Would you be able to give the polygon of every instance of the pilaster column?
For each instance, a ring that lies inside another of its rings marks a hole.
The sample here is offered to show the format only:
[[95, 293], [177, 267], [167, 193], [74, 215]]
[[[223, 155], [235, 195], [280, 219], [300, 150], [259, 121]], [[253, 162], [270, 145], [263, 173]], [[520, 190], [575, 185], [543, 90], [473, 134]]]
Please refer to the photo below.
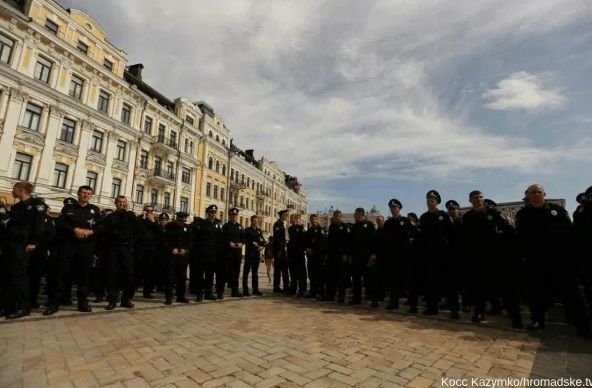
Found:
[[39, 167], [37, 175], [37, 183], [43, 185], [49, 185], [49, 182], [51, 173], [51, 169], [54, 163], [53, 153], [62, 119], [65, 112], [58, 107], [53, 106], [49, 108], [49, 117], [45, 139], [45, 146], [41, 154]]
[[5, 175], [9, 175], [9, 163], [14, 153], [13, 144], [22, 109], [25, 101], [28, 97], [26, 94], [17, 89], [12, 88], [10, 91], [10, 97], [4, 123], [2, 136], [0, 139], [0, 174]]

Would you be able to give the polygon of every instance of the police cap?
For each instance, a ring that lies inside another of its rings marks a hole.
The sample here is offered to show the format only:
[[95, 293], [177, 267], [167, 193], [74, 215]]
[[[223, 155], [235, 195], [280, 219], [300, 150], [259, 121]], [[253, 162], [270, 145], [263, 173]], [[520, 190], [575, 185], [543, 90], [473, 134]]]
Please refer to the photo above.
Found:
[[435, 198], [438, 204], [442, 203], [441, 202], [441, 197], [439, 193], [435, 190], [429, 190], [426, 195], [426, 199], [433, 198]]
[[239, 209], [235, 207], [234, 207], [229, 210], [229, 215], [238, 215], [239, 213]]
[[287, 209], [282, 210], [278, 211], [278, 214], [280, 217], [289, 212], [289, 210]]
[[177, 220], [186, 221], [189, 215], [188, 213], [184, 212], [176, 212], [175, 215]]
[[158, 217], [159, 220], [169, 220], [169, 215], [166, 213], [161, 213]]
[[213, 204], [209, 206], [206, 209], [206, 213], [215, 212], [217, 212], [218, 209], [216, 205]]
[[397, 199], [392, 199], [388, 202], [388, 206], [390, 207], [394, 207], [395, 206], [399, 208], [400, 209], [402, 209], [402, 205], [400, 201]]
[[486, 199], [485, 198], [484, 203], [485, 206], [497, 208], [497, 203], [490, 199]]
[[460, 206], [458, 202], [454, 200], [450, 200], [446, 202], [445, 206], [447, 210], [458, 209], [460, 209]]

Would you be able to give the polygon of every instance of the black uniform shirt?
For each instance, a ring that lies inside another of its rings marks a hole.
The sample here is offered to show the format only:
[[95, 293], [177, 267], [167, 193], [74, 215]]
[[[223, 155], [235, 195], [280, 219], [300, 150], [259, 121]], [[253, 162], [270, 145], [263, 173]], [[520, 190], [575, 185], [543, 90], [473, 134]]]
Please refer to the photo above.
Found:
[[273, 251], [276, 252], [286, 247], [286, 243], [285, 226], [283, 220], [279, 219], [273, 224]]
[[420, 233], [421, 243], [424, 248], [438, 248], [447, 247], [450, 243], [454, 232], [452, 219], [447, 212], [438, 209], [435, 213], [427, 212], [420, 217]]
[[190, 226], [185, 224], [180, 225], [178, 222], [169, 222], [165, 227], [165, 242], [166, 246], [170, 249], [190, 249], [192, 242], [192, 231]]
[[376, 237], [376, 228], [372, 222], [365, 220], [354, 223], [351, 231], [352, 243], [351, 241], [352, 250], [352, 256], [363, 259], [368, 259], [371, 254], [376, 254], [377, 250]]
[[287, 247], [289, 253], [297, 254], [303, 253], [306, 247], [306, 236], [303, 225], [292, 225], [288, 228], [289, 240]]
[[319, 225], [318, 227], [310, 227], [307, 231], [307, 248], [312, 250], [313, 255], [324, 255], [327, 251], [327, 234], [325, 230]]
[[253, 255], [258, 254], [259, 250], [253, 243], [257, 243], [259, 247], [263, 247], [265, 244], [265, 240], [262, 233], [260, 229], [249, 226], [249, 227], [245, 229], [245, 237], [246, 251], [247, 255], [251, 254]]
[[327, 243], [327, 248], [329, 255], [345, 255], [350, 254], [351, 234], [351, 230], [349, 226], [343, 223], [334, 223], [330, 225], [328, 234]]
[[83, 243], [93, 243], [97, 240], [94, 235], [86, 239], [79, 239], [75, 236], [74, 229], [77, 228], [94, 230], [98, 228], [103, 219], [100, 214], [100, 210], [96, 205], [88, 204], [84, 207], [77, 203], [64, 206], [56, 222], [57, 231], [62, 241], [78, 242]]
[[134, 213], [130, 211], [120, 211], [116, 210], [105, 218], [101, 230], [106, 234], [107, 242], [111, 244], [120, 245], [133, 245], [137, 239], [138, 231], [138, 222]]
[[9, 243], [24, 244], [32, 244], [37, 245], [43, 240], [45, 213], [45, 204], [36, 198], [30, 197], [29, 199], [19, 202], [11, 207], [10, 212], [10, 219], [7, 223], [7, 227]]
[[238, 249], [236, 248], [230, 248], [230, 243], [243, 243], [244, 245], [245, 239], [244, 230], [242, 226], [237, 222], [228, 222], [223, 226], [222, 231], [224, 236], [225, 246], [228, 249]]

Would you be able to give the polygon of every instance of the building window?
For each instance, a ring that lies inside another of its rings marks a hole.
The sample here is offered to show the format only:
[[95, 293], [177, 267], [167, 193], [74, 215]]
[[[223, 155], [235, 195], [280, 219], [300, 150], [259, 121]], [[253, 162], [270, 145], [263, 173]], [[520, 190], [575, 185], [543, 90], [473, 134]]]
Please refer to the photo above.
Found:
[[159, 141], [164, 142], [165, 136], [165, 134], [166, 128], [164, 124], [159, 124], [158, 133], [158, 135]]
[[125, 141], [119, 140], [117, 141], [116, 158], [116, 159], [120, 161], [125, 161], [126, 148], [127, 144]]
[[63, 120], [62, 127], [60, 134], [60, 140], [70, 143], [73, 143], [74, 139], [74, 134], [75, 130], [76, 122], [68, 118], [64, 118]]
[[108, 70], [112, 72], [113, 70], [113, 62], [105, 58], [104, 61], [104, 67], [108, 69]]
[[183, 183], [190, 183], [190, 169], [185, 167], [183, 167], [182, 170], [182, 176], [181, 178]]
[[176, 149], [177, 147], [177, 134], [175, 131], [171, 131], [170, 136], [170, 146]]
[[184, 144], [184, 152], [187, 153], [188, 151], [189, 141], [186, 137]]
[[128, 124], [130, 123], [131, 113], [131, 106], [128, 104], [123, 102], [121, 116], [121, 121], [126, 124]]
[[151, 189], [151, 203], [154, 207], [157, 204], [158, 200], [158, 190], [156, 189]]
[[54, 170], [54, 186], [58, 188], [62, 188], [62, 189], [66, 187], [66, 183], [68, 171], [69, 166], [61, 163], [56, 163]]
[[75, 75], [72, 75], [71, 80], [69, 94], [72, 97], [78, 100], [80, 100], [82, 96], [82, 93], [84, 81], [83, 79]]
[[225, 146], [226, 144], [226, 142], [224, 138], [222, 141], [222, 145]]
[[216, 173], [219, 173], [220, 171], [220, 165], [219, 161], [216, 161], [215, 168]]
[[77, 47], [82, 53], [87, 54], [88, 54], [88, 45], [83, 42], [79, 40], [77, 44]]
[[221, 187], [220, 190], [220, 198], [221, 200], [225, 200], [225, 189]]
[[162, 161], [160, 157], [156, 156], [154, 160], [155, 173], [158, 175], [160, 175], [161, 171], [161, 165]]
[[226, 176], [224, 175], [226, 175], [226, 167], [224, 164], [222, 167], [222, 175]]
[[121, 179], [117, 178], [113, 178], [112, 185], [112, 190], [111, 197], [114, 198], [115, 198], [120, 195], [121, 185]]
[[42, 108], [32, 103], [28, 103], [26, 108], [23, 126], [33, 131], [38, 131], [39, 129], [40, 120], [41, 116]]
[[143, 185], [137, 185], [136, 188], [135, 198], [135, 202], [138, 204], [142, 204], [143, 203], [144, 187]]
[[213, 168], [213, 159], [210, 157], [208, 160], [208, 167], [211, 171]]
[[151, 134], [152, 128], [152, 123], [153, 121], [151, 117], [146, 116], [145, 118], [144, 127], [144, 132], [148, 134]]
[[49, 83], [50, 76], [52, 65], [52, 63], [48, 60], [42, 57], [39, 57], [36, 65], [35, 70], [34, 77], [39, 80], [46, 83]]
[[216, 142], [219, 142], [220, 140], [219, 136], [217, 134], [216, 136]]
[[16, 179], [20, 181], [28, 181], [32, 163], [33, 156], [26, 154], [17, 152], [16, 155], [13, 170], [12, 178]]
[[102, 153], [102, 149], [103, 139], [104, 134], [103, 133], [98, 131], [94, 131], [92, 136], [91, 143], [91, 150], [94, 151], [98, 153]]
[[211, 196], [211, 183], [208, 182], [206, 185], [206, 194], [207, 196]]
[[185, 119], [187, 123], [188, 122], [191, 125], [195, 124], [194, 123], [194, 119], [188, 115], [187, 115]]
[[109, 112], [108, 111], [110, 96], [110, 94], [103, 90], [101, 90], [99, 96], [97, 109], [105, 113]]
[[12, 40], [1, 34], [0, 35], [0, 61], [4, 63], [9, 63], [11, 57], [12, 49], [14, 45], [14, 43]]
[[58, 24], [49, 19], [47, 19], [45, 25], [45, 27], [55, 35], [57, 35], [59, 30], [59, 28]]
[[218, 186], [216, 185], [214, 185], [213, 197], [216, 199], [218, 198]]
[[208, 135], [210, 136], [208, 137], [213, 137], [213, 135], [212, 131], [209, 131]]
[[180, 211], [184, 212], [188, 212], [188, 205], [189, 201], [187, 197], [180, 197]]
[[96, 185], [98, 178], [98, 174], [95, 172], [89, 171], [87, 172], [86, 181], [86, 185], [90, 186], [92, 188], [93, 192], [96, 192]]
[[167, 172], [171, 177], [173, 174], [174, 166], [173, 162], [169, 161], [167, 163]]
[[171, 202], [171, 196], [169, 192], [165, 192], [164, 194], [163, 203], [163, 209], [171, 210], [170, 200]]
[[146, 150], [142, 150], [140, 154], [140, 167], [145, 169], [148, 168], [148, 151]]
[[193, 148], [194, 144], [191, 140], [190, 145], [190, 152], [193, 156]]

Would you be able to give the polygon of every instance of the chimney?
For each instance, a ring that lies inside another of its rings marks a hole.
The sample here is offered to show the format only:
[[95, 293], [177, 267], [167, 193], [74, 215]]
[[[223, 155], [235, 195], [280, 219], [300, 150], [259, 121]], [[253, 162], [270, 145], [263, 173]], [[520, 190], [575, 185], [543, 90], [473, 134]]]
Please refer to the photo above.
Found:
[[139, 64], [135, 64], [128, 67], [128, 71], [133, 75], [140, 80], [142, 79], [142, 75], [141, 74], [144, 67], [141, 63], [137, 63]]
[[251, 159], [254, 160], [254, 150], [252, 149], [247, 149], [249, 150], [245, 150], [245, 154]]

